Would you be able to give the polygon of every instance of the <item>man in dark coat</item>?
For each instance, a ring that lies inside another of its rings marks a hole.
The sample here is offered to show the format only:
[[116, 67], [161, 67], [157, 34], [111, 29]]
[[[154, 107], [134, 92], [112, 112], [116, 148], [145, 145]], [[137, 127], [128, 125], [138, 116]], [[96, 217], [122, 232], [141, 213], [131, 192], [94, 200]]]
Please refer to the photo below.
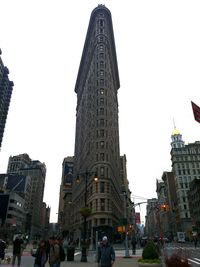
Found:
[[97, 260], [99, 264], [100, 267], [111, 267], [113, 264], [115, 260], [115, 253], [113, 247], [108, 243], [108, 239], [105, 235], [102, 240], [102, 243], [98, 250], [98, 256]]
[[16, 265], [15, 264], [15, 261], [17, 257], [17, 266], [19, 267], [21, 263], [21, 259], [22, 249], [23, 240], [19, 237], [17, 236], [14, 241], [13, 244], [13, 255], [12, 266]]
[[5, 241], [4, 242], [1, 238], [0, 240], [0, 264], [1, 266], [1, 261], [4, 259], [5, 255], [6, 244]]
[[136, 251], [136, 244], [137, 244], [135, 236], [133, 236], [131, 241], [132, 249], [132, 254], [134, 255]]

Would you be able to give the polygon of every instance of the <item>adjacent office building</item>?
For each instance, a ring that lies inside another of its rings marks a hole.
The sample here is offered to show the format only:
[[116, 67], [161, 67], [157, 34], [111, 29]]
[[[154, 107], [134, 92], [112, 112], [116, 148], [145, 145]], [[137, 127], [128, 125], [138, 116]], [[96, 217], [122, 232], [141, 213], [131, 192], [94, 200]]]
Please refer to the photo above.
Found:
[[6, 238], [12, 238], [13, 233], [24, 233], [25, 231], [25, 224], [26, 214], [24, 208], [24, 198], [14, 192], [7, 192], [3, 193], [0, 193], [0, 201], [1, 205], [0, 212], [0, 235]]
[[12, 174], [16, 173], [30, 178], [31, 182], [30, 191], [30, 202], [26, 203], [27, 207], [26, 212], [27, 210], [27, 220], [30, 222], [28, 232], [30, 232], [31, 236], [40, 236], [42, 233], [42, 227], [41, 223], [42, 219], [42, 207], [45, 182], [46, 172], [46, 168], [45, 164], [37, 160], [31, 160], [28, 154], [22, 154], [10, 157], [7, 170], [8, 174]]
[[31, 198], [31, 193], [30, 195], [31, 189], [31, 180], [30, 176], [26, 176], [21, 174], [15, 173], [11, 173], [13, 174], [0, 174], [0, 180], [3, 179], [4, 179], [4, 187], [6, 192], [14, 192], [21, 196], [24, 200], [24, 209], [27, 213], [30, 204]]
[[73, 173], [74, 157], [73, 157], [67, 156], [69, 157], [64, 158], [62, 165], [62, 175], [60, 189], [59, 207], [58, 216], [58, 224], [63, 233], [63, 235], [68, 235], [70, 236], [71, 227], [73, 220], [72, 222], [73, 208], [74, 208], [72, 204], [72, 193]]
[[[129, 191], [123, 185], [120, 164], [119, 133], [118, 116], [118, 90], [120, 86], [117, 59], [111, 14], [108, 8], [103, 5], [98, 5], [92, 12], [85, 41], [79, 69], [75, 87], [75, 91], [77, 95], [76, 122], [75, 152], [74, 159], [74, 178], [79, 175], [80, 181], [77, 185], [74, 179], [72, 190], [72, 198], [74, 217], [73, 227], [74, 233], [74, 237], [80, 237], [80, 229], [82, 225], [82, 219], [80, 213], [80, 208], [83, 207], [86, 199], [86, 205], [93, 211], [87, 219], [87, 237], [94, 237], [97, 231], [100, 236], [106, 233], [110, 236], [120, 223], [120, 219], [124, 217], [124, 197], [122, 190]], [[98, 183], [92, 179], [95, 173], [98, 177]]]
[[188, 237], [192, 230], [192, 225], [193, 223], [191, 219], [191, 215], [188, 198], [188, 193], [190, 189], [190, 183], [195, 179], [200, 179], [200, 142], [198, 141], [185, 145], [180, 132], [175, 128], [171, 136], [172, 140], [171, 145], [172, 146], [171, 153], [172, 169], [174, 176], [176, 189], [177, 201], [177, 211], [178, 215], [177, 222], [177, 230], [180, 231], [185, 232]]
[[[0, 148], [1, 148], [4, 131], [5, 126], [8, 112], [11, 98], [13, 88], [14, 84], [11, 80], [10, 82], [8, 75], [9, 75], [9, 71], [7, 67], [5, 67], [1, 58], [1, 55], [0, 57]], [[1, 54], [1, 48], [0, 50], [0, 56]]]

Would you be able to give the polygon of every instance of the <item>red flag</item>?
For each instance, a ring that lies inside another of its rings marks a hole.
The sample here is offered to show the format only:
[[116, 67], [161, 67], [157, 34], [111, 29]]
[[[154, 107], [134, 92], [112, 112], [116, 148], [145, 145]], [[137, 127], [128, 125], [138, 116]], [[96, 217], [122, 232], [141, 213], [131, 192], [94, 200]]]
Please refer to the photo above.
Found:
[[191, 101], [193, 112], [195, 120], [200, 123], [200, 107], [196, 105], [196, 104]]

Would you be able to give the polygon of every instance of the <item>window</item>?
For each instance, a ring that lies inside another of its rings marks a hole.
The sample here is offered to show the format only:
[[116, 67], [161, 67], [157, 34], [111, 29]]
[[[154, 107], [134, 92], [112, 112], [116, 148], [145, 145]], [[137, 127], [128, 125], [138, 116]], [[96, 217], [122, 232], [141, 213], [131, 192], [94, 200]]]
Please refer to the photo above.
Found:
[[100, 119], [100, 127], [103, 127], [104, 125], [104, 119]]
[[107, 183], [107, 193], [110, 193], [110, 185], [111, 184]]
[[98, 192], [98, 183], [95, 183], [95, 188], [96, 186], [95, 190], [97, 194]]
[[99, 114], [102, 115], [104, 115], [104, 108], [100, 108]]
[[110, 199], [107, 199], [107, 209], [109, 212], [110, 208]]
[[104, 84], [104, 79], [100, 79], [100, 86], [103, 86]]
[[100, 90], [100, 94], [103, 95], [104, 95], [104, 88], [101, 88]]
[[100, 68], [103, 68], [104, 66], [104, 61], [100, 61]]
[[104, 105], [104, 98], [100, 98], [100, 105]]
[[98, 211], [98, 200], [96, 198], [95, 203], [95, 210]]
[[105, 133], [104, 134], [104, 130], [100, 130], [100, 137], [104, 137]]
[[104, 167], [101, 167], [100, 170], [100, 175], [103, 176], [104, 174]]
[[104, 161], [105, 160], [104, 153], [100, 153], [100, 160]]
[[100, 224], [105, 224], [105, 218], [101, 218], [100, 220]]
[[101, 28], [104, 24], [104, 22], [101, 18], [100, 23]]
[[104, 147], [104, 141], [100, 141], [100, 146], [102, 150]]
[[100, 207], [101, 211], [105, 211], [105, 199], [100, 199]]
[[103, 52], [103, 45], [100, 45], [100, 52]]
[[105, 193], [105, 182], [100, 182], [100, 193]]

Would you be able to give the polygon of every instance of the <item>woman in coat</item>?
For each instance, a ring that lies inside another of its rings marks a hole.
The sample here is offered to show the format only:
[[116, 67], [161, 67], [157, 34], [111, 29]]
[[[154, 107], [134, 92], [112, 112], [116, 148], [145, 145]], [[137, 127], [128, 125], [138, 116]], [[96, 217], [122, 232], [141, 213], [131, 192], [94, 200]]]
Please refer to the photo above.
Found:
[[48, 253], [46, 243], [44, 240], [42, 240], [39, 245], [35, 253], [32, 253], [32, 256], [35, 257], [35, 262], [34, 267], [44, 267], [46, 262], [47, 262], [48, 257]]

